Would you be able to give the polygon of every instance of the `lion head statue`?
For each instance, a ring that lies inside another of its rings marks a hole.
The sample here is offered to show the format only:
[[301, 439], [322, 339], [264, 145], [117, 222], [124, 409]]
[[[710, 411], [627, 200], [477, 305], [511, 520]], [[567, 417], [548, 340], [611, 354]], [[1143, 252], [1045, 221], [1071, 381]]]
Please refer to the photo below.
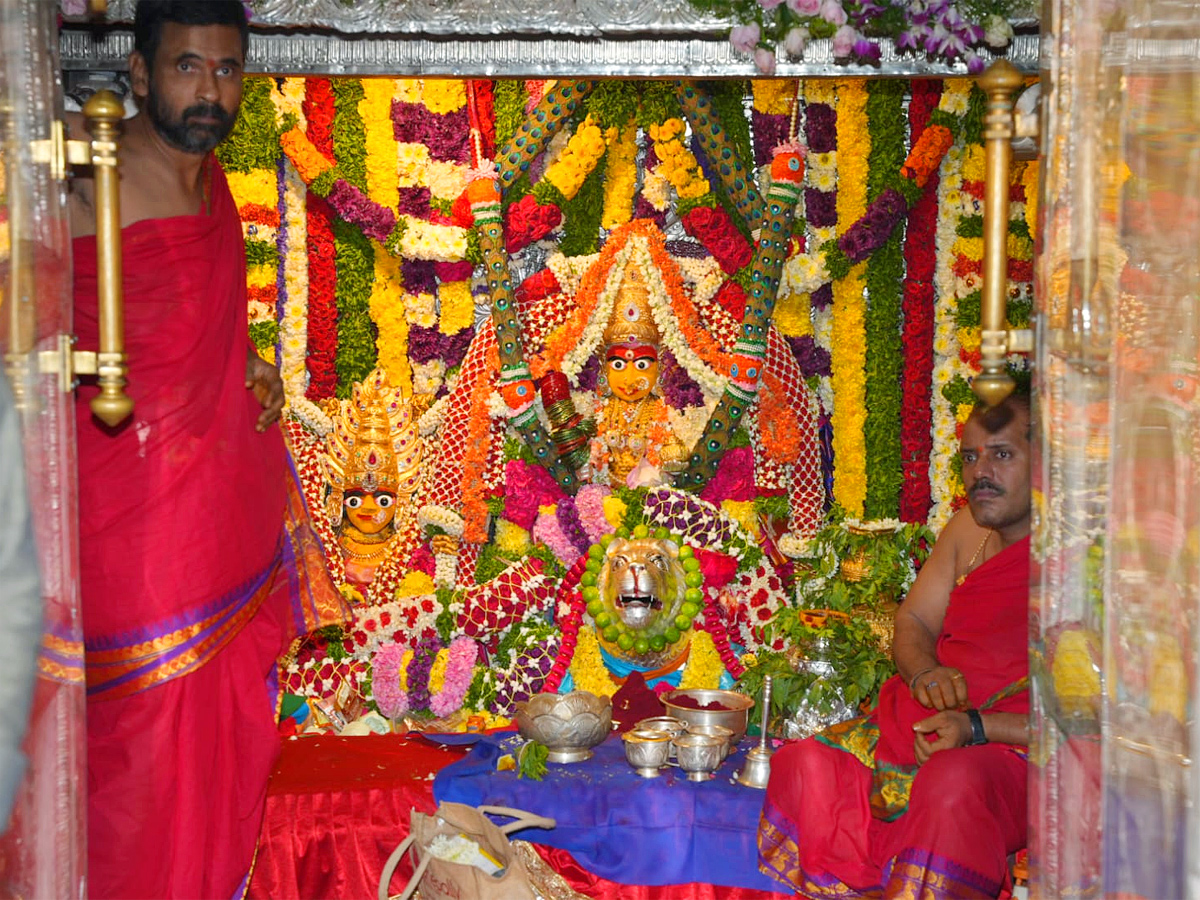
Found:
[[675, 657], [686, 642], [691, 625], [682, 623], [681, 608], [684, 602], [685, 575], [676, 544], [670, 540], [650, 538], [615, 539], [609, 543], [596, 583], [606, 614], [596, 618], [600, 640], [610, 652], [647, 666]]

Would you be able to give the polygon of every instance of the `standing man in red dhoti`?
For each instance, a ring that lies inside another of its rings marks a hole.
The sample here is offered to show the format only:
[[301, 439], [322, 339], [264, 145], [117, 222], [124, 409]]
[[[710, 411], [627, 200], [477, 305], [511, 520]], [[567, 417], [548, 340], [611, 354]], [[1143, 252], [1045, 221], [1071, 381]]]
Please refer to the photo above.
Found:
[[[137, 8], [129, 74], [141, 111], [123, 124], [120, 195], [125, 331], [133, 418], [112, 430], [89, 415], [89, 390], [79, 391], [80, 555], [88, 692], [88, 894], [94, 898], [229, 898], [244, 892], [263, 812], [266, 784], [279, 748], [272, 684], [275, 661], [291, 635], [337, 616], [341, 604], [331, 583], [307, 572], [324, 572], [277, 427], [284, 394], [277, 370], [257, 357], [248, 339], [244, 244], [236, 207], [212, 151], [233, 127], [240, 100], [248, 30], [244, 9], [238, 1], [143, 2]], [[72, 186], [77, 329], [85, 347], [97, 341], [96, 258], [91, 183]]]
[[960, 453], [969, 506], [951, 518], [895, 618], [894, 655], [899, 674], [884, 684], [876, 710], [781, 750], [775, 755], [759, 832], [760, 868], [808, 898], [898, 897], [943, 900], [1007, 896], [1010, 886], [1006, 856], [1024, 846], [1026, 838], [1029, 541], [1031, 510], [1029, 463], [1029, 398], [1015, 395], [993, 409], [976, 408], [964, 426]]

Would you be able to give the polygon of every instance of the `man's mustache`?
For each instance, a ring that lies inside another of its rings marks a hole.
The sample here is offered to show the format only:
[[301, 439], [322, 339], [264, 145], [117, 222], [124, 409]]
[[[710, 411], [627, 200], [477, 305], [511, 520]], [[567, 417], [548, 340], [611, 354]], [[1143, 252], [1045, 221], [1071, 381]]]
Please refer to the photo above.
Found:
[[223, 125], [229, 121], [231, 117], [229, 113], [217, 104], [199, 103], [185, 109], [180, 117], [185, 121], [196, 118], [211, 118]]
[[974, 496], [977, 491], [982, 490], [990, 490], [999, 493], [1004, 493], [1003, 489], [998, 485], [986, 478], [979, 478], [974, 482], [969, 490], [969, 495]]

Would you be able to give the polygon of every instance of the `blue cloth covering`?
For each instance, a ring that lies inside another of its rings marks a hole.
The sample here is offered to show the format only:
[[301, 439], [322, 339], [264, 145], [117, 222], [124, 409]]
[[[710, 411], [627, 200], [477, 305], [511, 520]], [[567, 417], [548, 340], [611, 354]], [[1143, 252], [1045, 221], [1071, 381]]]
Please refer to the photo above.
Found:
[[554, 830], [526, 829], [513, 837], [568, 850], [581, 865], [602, 878], [622, 884], [655, 885], [698, 883], [773, 891], [778, 885], [757, 871], [756, 833], [764, 793], [731, 782], [753, 741], [746, 737], [709, 782], [689, 782], [681, 770], [671, 767], [652, 780], [639, 777], [626, 761], [621, 738], [615, 733], [594, 750], [595, 756], [586, 762], [564, 765], [551, 763], [542, 782], [518, 778], [515, 771], [496, 772], [504, 735], [484, 736], [464, 759], [440, 770], [434, 782], [435, 799], [473, 805], [509, 806], [557, 819]]

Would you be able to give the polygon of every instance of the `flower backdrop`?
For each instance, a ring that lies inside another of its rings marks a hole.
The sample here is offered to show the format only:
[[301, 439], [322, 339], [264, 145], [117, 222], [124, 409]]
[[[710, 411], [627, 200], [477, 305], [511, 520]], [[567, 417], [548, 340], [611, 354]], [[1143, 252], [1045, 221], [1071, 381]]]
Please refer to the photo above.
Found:
[[[978, 368], [983, 185], [982, 96], [968, 81], [773, 80], [711, 83], [547, 82], [249, 77], [240, 122], [219, 152], [244, 224], [252, 342], [282, 372], [288, 404], [285, 431], [336, 578], [359, 607], [354, 621], [310, 636], [294, 648], [284, 681], [334, 726], [366, 712], [385, 719], [506, 715], [529, 692], [574, 686], [611, 694], [625, 675], [609, 656], [589, 593], [590, 560], [617, 536], [668, 533], [699, 572], [687, 662], [668, 679], [686, 685], [729, 683], [771, 647], [762, 630], [777, 610], [797, 604], [797, 558], [833, 508], [835, 515], [941, 526], [962, 500], [955, 459], [958, 431], [973, 401], [968, 380]], [[533, 393], [558, 371], [578, 424], [602, 413], [597, 352], [626, 265], [648, 273], [649, 309], [660, 337], [661, 432], [697, 449], [719, 427], [721, 445], [673, 478], [613, 485], [547, 467], [539, 447], [555, 456], [553, 403]], [[339, 549], [343, 526], [326, 518], [322, 458], [338, 412], [373, 369], [402, 391], [418, 422], [428, 476], [388, 521], [390, 544], [364, 581], [356, 558]], [[1036, 167], [1017, 163], [1010, 192], [1010, 321], [1020, 326], [1030, 315]], [[790, 1], [759, 8], [817, 36], [837, 12]], [[914, 42], [954, 11], [950, 4], [906, 5], [906, 27]], [[873, 12], [865, 5], [843, 23], [868, 44]], [[749, 408], [729, 418], [730, 399], [744, 396]], [[761, 343], [739, 339], [757, 321]]]

